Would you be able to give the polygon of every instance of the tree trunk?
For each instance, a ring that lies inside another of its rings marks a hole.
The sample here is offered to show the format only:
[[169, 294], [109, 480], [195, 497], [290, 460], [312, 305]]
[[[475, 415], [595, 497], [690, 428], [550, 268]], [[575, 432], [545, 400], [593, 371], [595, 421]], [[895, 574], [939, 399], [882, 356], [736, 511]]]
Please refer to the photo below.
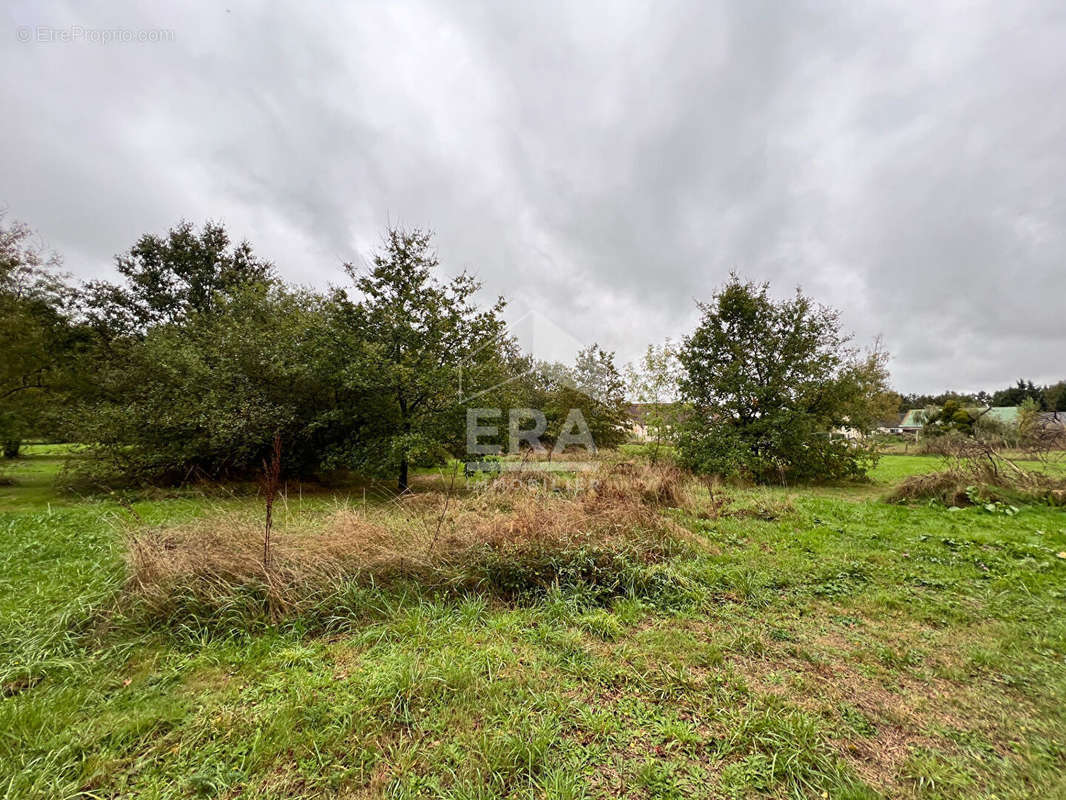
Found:
[[400, 464], [400, 470], [398, 482], [398, 491], [402, 493], [408, 489], [408, 468], [409, 466], [407, 457], [402, 457]]
[[3, 455], [5, 458], [12, 459], [17, 458], [19, 454], [21, 445], [21, 441], [17, 439], [13, 440], [10, 440], [3, 443]]

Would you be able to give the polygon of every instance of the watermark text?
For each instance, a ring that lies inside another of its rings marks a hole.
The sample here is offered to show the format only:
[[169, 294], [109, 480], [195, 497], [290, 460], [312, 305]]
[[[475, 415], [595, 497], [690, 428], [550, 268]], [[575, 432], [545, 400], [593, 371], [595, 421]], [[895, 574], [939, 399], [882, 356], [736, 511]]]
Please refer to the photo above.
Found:
[[77, 25], [63, 26], [24, 25], [16, 27], [16, 40], [21, 43], [54, 44], [67, 44], [82, 43], [106, 45], [111, 44], [171, 43], [177, 39], [174, 30], [161, 28], [139, 29], [122, 27], [100, 28]]

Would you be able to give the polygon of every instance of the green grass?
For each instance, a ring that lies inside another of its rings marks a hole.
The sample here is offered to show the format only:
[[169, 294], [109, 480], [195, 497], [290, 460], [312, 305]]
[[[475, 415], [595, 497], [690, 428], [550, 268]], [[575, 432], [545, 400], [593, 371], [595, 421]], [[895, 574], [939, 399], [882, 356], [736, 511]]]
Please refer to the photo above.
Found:
[[0, 476], [8, 480], [0, 483], [0, 510], [27, 510], [54, 505], [65, 505], [78, 498], [59, 495], [55, 489], [55, 482], [71, 450], [69, 445], [26, 445], [21, 449], [22, 457], [11, 460], [0, 459]]
[[[681, 556], [658, 568], [640, 594], [618, 597], [605, 606], [588, 603], [580, 592], [552, 592], [531, 604], [511, 605], [472, 593], [443, 599], [418, 590], [363, 589], [327, 628], [310, 634], [299, 618], [263, 632], [102, 625], [124, 579], [119, 527], [132, 521], [130, 509], [109, 500], [60, 496], [49, 485], [59, 466], [55, 455], [33, 450], [14, 472], [18, 485], [0, 490], [0, 795], [10, 798], [327, 797], [555, 798], [632, 797], [1030, 798], [1066, 796], [1066, 571], [1066, 512], [1032, 505], [1014, 515], [879, 502], [895, 481], [939, 464], [926, 456], [884, 457], [868, 486], [733, 491], [739, 502], [763, 504], [778, 514], [710, 520], [669, 511], [704, 543], [706, 554]], [[171, 522], [255, 502], [175, 496], [130, 505], [145, 524]], [[331, 496], [289, 497], [283, 517], [321, 512]]]
[[[945, 463], [941, 457], [929, 455], [883, 455], [869, 477], [876, 483], [895, 484], [907, 476], [932, 472], [942, 469]], [[1043, 463], [1020, 456], [1013, 461], [1022, 467], [1031, 470], [1044, 471], [1050, 474], [1066, 475], [1066, 461], [1059, 452], [1048, 461]]]

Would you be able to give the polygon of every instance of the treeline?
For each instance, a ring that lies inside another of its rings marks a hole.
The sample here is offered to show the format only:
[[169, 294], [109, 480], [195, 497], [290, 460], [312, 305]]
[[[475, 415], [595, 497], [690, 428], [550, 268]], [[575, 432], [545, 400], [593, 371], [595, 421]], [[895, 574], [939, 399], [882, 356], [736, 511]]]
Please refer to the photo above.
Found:
[[917, 408], [942, 407], [949, 403], [964, 405], [986, 407], [1020, 406], [1028, 400], [1032, 400], [1041, 411], [1066, 411], [1066, 379], [1052, 384], [1039, 385], [1030, 380], [1019, 379], [1015, 385], [991, 392], [983, 390], [970, 394], [948, 391], [935, 395], [914, 393], [900, 396], [899, 412]]
[[771, 298], [768, 287], [733, 278], [704, 305], [700, 325], [678, 345], [653, 346], [624, 379], [611, 354], [592, 344], [571, 365], [539, 364], [521, 350], [503, 320], [504, 298], [487, 305], [475, 301], [480, 285], [468, 274], [442, 278], [428, 232], [390, 228], [366, 268], [347, 265], [327, 292], [289, 285], [247, 242], [233, 243], [222, 225], [181, 223], [164, 235], [146, 234], [115, 260], [119, 280], [76, 284], [62, 277], [58, 258], [44, 252], [25, 225], [0, 225], [0, 342], [5, 354], [0, 383], [0, 439], [11, 456], [28, 436], [79, 443], [78, 478], [98, 486], [120, 481], [147, 484], [253, 477], [281, 438], [285, 474], [317, 479], [345, 470], [392, 477], [406, 489], [411, 468], [484, 452], [485, 445], [514, 446], [533, 429], [541, 446], [617, 447], [630, 433], [627, 397], [642, 401], [657, 443], [674, 443], [679, 460], [694, 470], [766, 481], [859, 477], [872, 462], [872, 451], [847, 434], [870, 430], [897, 401], [888, 391], [884, 352], [858, 353], [840, 329], [838, 315], [799, 293], [784, 302]]
[[345, 265], [342, 283], [322, 293], [289, 285], [245, 242], [233, 244], [223, 226], [180, 224], [164, 236], [145, 235], [115, 261], [120, 280], [72, 284], [59, 271], [59, 259], [43, 252], [26, 226], [12, 222], [0, 233], [0, 336], [6, 352], [0, 386], [0, 438], [13, 456], [21, 440], [35, 435], [85, 444], [80, 477], [100, 484], [117, 479], [142, 483], [247, 477], [258, 471], [277, 434], [283, 440], [285, 472], [310, 478], [341, 469], [394, 477], [404, 489], [412, 465], [434, 464], [465, 449], [466, 406], [504, 409], [504, 423], [494, 439], [506, 443], [508, 408], [541, 409], [547, 422], [541, 441], [551, 446], [574, 407], [580, 409], [596, 445], [611, 448], [626, 437], [625, 388], [612, 354], [592, 345], [572, 365], [537, 365], [519, 349], [502, 319], [504, 300], [482, 308], [473, 301], [480, 284], [467, 274], [442, 280], [428, 232], [390, 228], [367, 269]]

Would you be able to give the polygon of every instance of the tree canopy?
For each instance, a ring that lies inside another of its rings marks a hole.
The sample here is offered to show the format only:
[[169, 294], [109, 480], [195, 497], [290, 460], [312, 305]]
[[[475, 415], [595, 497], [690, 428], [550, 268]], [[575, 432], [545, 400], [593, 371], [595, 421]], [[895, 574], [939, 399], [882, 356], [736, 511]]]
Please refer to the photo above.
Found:
[[171, 482], [192, 478], [244, 477], [258, 470], [277, 433], [284, 438], [288, 468], [298, 474], [313, 475], [320, 466], [322, 453], [336, 437], [350, 437], [353, 433], [338, 421], [329, 335], [321, 297], [279, 286], [254, 285], [235, 290], [207, 311], [191, 311], [180, 323], [155, 324], [123, 347], [112, 346], [94, 360], [92, 383], [66, 417], [69, 437], [91, 445], [84, 467], [99, 467], [100, 472], [116, 471], [137, 482]]
[[275, 278], [272, 265], [256, 257], [250, 244], [245, 241], [232, 246], [229, 235], [220, 223], [207, 222], [198, 234], [191, 222], [182, 221], [164, 236], [149, 233], [142, 236], [128, 252], [116, 256], [116, 268], [124, 282], [92, 281], [85, 286], [87, 315], [97, 329], [111, 333], [143, 333], [154, 326], [177, 323], [189, 314], [209, 312], [227, 297], [251, 284], [272, 282]]
[[[504, 320], [504, 299], [479, 300], [480, 283], [466, 272], [444, 273], [428, 230], [389, 228], [366, 267], [345, 266], [348, 282], [323, 292], [293, 287], [246, 242], [235, 243], [221, 224], [181, 222], [164, 234], [145, 234], [115, 260], [118, 278], [73, 286], [27, 225], [0, 220], [0, 441], [11, 456], [26, 436], [61, 437], [84, 445], [79, 463], [88, 475], [144, 483], [253, 477], [280, 440], [286, 475], [312, 479], [340, 470], [391, 477], [402, 492], [409, 486], [411, 469], [470, 454], [467, 410], [486, 411], [485, 442], [499, 447], [614, 448], [631, 436], [629, 404], [635, 401], [657, 444], [670, 438], [682, 463], [699, 470], [766, 481], [835, 479], [862, 476], [873, 460], [868, 444], [841, 435], [868, 431], [909, 399], [887, 391], [886, 356], [878, 347], [864, 354], [853, 348], [835, 313], [801, 293], [778, 301], [766, 286], [733, 278], [706, 303], [698, 327], [679, 345], [653, 346], [623, 377], [612, 352], [592, 343], [569, 364], [539, 363], [519, 348]], [[1019, 380], [1017, 385], [979, 397], [1004, 404], [1024, 403], [1029, 418], [1039, 422], [1039, 410], [1066, 407], [1066, 382], [1045, 386]], [[930, 419], [929, 430], [965, 431], [988, 422], [967, 412], [977, 404], [964, 395], [949, 395]]]
[[747, 476], [760, 481], [830, 479], [862, 475], [872, 461], [870, 451], [831, 434], [842, 428], [868, 429], [880, 414], [887, 376], [884, 355], [876, 351], [863, 358], [848, 346], [849, 337], [841, 332], [838, 313], [817, 305], [798, 291], [790, 300], [776, 301], [770, 296], [768, 284], [743, 283], [735, 276], [707, 303], [699, 305], [704, 315], [694, 333], [685, 338], [678, 355], [684, 371], [680, 384], [682, 395], [692, 408], [679, 438], [680, 455], [687, 465], [705, 472]]
[[71, 290], [64, 280], [58, 255], [47, 251], [27, 225], [17, 221], [8, 222], [0, 215], [0, 352], [4, 353], [0, 361], [0, 441], [7, 457], [17, 455], [21, 438], [41, 428], [46, 405], [41, 402], [43, 395], [54, 395], [63, 389], [68, 365], [83, 338], [70, 318]]
[[643, 422], [649, 432], [652, 444], [651, 459], [656, 461], [663, 443], [674, 438], [681, 423], [685, 419], [684, 406], [679, 402], [678, 391], [681, 375], [681, 365], [678, 359], [678, 348], [668, 339], [663, 345], [650, 344], [637, 364], [628, 366], [627, 377], [630, 397], [643, 408]]
[[342, 379], [345, 387], [363, 397], [375, 410], [368, 426], [353, 448], [354, 459], [368, 468], [395, 470], [399, 490], [407, 489], [410, 463], [434, 458], [465, 443], [464, 399], [498, 385], [505, 374], [500, 352], [506, 345], [506, 327], [501, 315], [505, 303], [501, 297], [490, 308], [478, 308], [473, 299], [481, 284], [464, 272], [445, 282], [437, 278], [438, 258], [431, 246], [431, 232], [390, 227], [381, 250], [373, 256], [372, 266], [366, 273], [349, 264], [346, 268], [360, 297], [352, 301], [342, 293], [337, 294], [338, 317], [352, 357]]

